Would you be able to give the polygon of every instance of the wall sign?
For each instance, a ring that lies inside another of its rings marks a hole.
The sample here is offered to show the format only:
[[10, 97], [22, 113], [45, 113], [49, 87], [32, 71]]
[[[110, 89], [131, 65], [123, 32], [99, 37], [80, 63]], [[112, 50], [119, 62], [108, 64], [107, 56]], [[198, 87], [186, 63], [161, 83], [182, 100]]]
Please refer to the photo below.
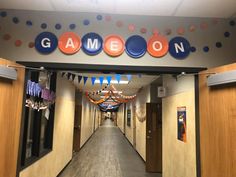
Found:
[[177, 59], [182, 59], [186, 58], [189, 55], [190, 51], [190, 45], [189, 43], [185, 38], [181, 37], [176, 37], [172, 39], [171, 39], [169, 43], [169, 51], [172, 56]]
[[72, 32], [65, 32], [67, 33], [63, 33], [59, 38], [58, 45], [58, 47], [63, 53], [68, 54], [73, 54], [79, 51], [79, 50], [81, 46], [80, 37], [74, 33]]
[[114, 35], [109, 35], [111, 36], [107, 36], [104, 42], [104, 46], [103, 49], [105, 52], [106, 53], [111, 56], [115, 57], [121, 55], [124, 51], [124, 41], [120, 36]]
[[139, 58], [143, 56], [146, 52], [147, 48], [147, 44], [144, 38], [140, 36], [136, 35], [132, 35], [134, 36], [129, 37], [126, 42], [126, 44], [125, 42], [126, 50], [127, 54], [133, 58]]
[[131, 110], [129, 108], [127, 111], [127, 126], [131, 127]]
[[186, 107], [184, 106], [182, 107], [177, 107], [177, 133], [178, 135], [177, 136], [178, 140], [185, 142], [187, 142], [186, 137], [187, 137], [186, 134]]
[[87, 33], [84, 37], [83, 35], [82, 42], [82, 48], [85, 53], [89, 55], [95, 55], [99, 54], [102, 50], [103, 46], [103, 40], [100, 35], [99, 35], [95, 33]]
[[147, 49], [149, 54], [154, 57], [161, 57], [165, 55], [168, 51], [169, 48], [167, 39], [163, 36], [157, 35], [155, 35], [151, 37], [148, 42], [148, 46]]
[[53, 33], [49, 32], [43, 32], [41, 33], [36, 37], [35, 42], [35, 47], [37, 51], [43, 54], [49, 54], [51, 53], [57, 48], [58, 42], [57, 38]]
[[174, 58], [182, 60], [188, 56], [191, 50], [188, 40], [182, 37], [176, 37], [170, 40], [170, 42], [163, 36], [155, 34], [149, 39], [148, 44], [144, 38], [138, 35], [134, 35], [130, 37], [124, 42], [123, 38], [117, 35], [110, 35], [106, 37], [103, 46], [103, 40], [101, 36], [95, 33], [88, 33], [82, 37], [82, 41], [76, 33], [70, 32], [66, 32], [62, 34], [59, 38], [59, 42], [58, 43], [57, 38], [53, 33], [47, 32], [42, 32], [36, 37], [35, 42], [35, 47], [37, 51], [43, 54], [48, 54], [52, 52], [56, 49], [57, 45], [61, 52], [65, 54], [74, 54], [79, 51], [81, 45], [84, 52], [89, 55], [96, 55], [100, 53], [103, 49], [105, 53], [112, 57], [116, 57], [122, 54], [125, 50], [128, 55], [133, 58], [139, 58], [146, 54], [146, 50], [152, 56], [157, 58], [162, 57], [169, 51]]

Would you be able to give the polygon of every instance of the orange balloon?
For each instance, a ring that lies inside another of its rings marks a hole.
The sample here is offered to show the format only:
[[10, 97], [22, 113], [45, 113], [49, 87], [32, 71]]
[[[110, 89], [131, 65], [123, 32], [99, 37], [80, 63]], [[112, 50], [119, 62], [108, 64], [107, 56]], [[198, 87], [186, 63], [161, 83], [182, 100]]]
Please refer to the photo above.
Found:
[[109, 55], [115, 57], [121, 55], [124, 51], [124, 41], [120, 36], [116, 35], [110, 35], [105, 38], [103, 50]]
[[154, 57], [161, 57], [163, 56], [168, 52], [169, 46], [167, 39], [163, 36], [157, 35], [152, 36], [150, 39], [149, 38], [147, 50], [150, 55]]
[[72, 32], [67, 32], [63, 33], [59, 38], [58, 45], [58, 47], [63, 53], [68, 54], [74, 54], [79, 51], [79, 50], [81, 46], [81, 42], [80, 37], [76, 34]]

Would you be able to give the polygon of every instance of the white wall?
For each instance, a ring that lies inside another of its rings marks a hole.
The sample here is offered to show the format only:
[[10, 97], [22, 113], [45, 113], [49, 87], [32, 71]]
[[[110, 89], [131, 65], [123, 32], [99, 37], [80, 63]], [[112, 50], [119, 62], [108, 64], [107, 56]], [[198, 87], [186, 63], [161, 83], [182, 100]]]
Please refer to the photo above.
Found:
[[123, 134], [124, 132], [124, 118], [125, 120], [124, 113], [124, 104], [122, 104], [119, 108], [118, 112], [117, 113], [117, 125], [120, 129], [122, 132]]
[[[135, 147], [137, 151], [144, 160], [146, 160], [146, 120], [142, 122], [138, 120], [138, 116], [141, 116], [146, 115], [146, 103], [149, 103], [151, 95], [150, 94], [150, 87], [149, 85], [145, 87], [137, 94], [137, 95], [136, 99], [128, 103], [127, 102], [126, 110], [131, 108], [131, 127], [127, 126], [127, 120], [126, 122], [125, 129], [126, 134], [125, 135], [132, 145], [133, 145], [133, 129], [134, 127], [133, 116], [135, 113], [136, 125], [136, 145]], [[123, 129], [124, 121], [124, 108], [122, 105], [119, 110], [117, 117], [118, 125], [122, 132], [124, 132], [124, 127]], [[136, 112], [134, 112], [134, 105], [136, 108]], [[127, 114], [125, 117], [126, 121], [127, 119]]]
[[[100, 110], [98, 110], [97, 105], [95, 105], [89, 102], [89, 101], [86, 97], [84, 93], [82, 96], [82, 109], [81, 126], [81, 137], [80, 146], [82, 147], [91, 136], [94, 132], [94, 118], [95, 120], [95, 129], [98, 128], [98, 123]], [[96, 118], [95, 115], [95, 109], [97, 109], [96, 114]]]
[[74, 120], [75, 98], [75, 88], [70, 82], [63, 78], [58, 75], [57, 79], [56, 96], [55, 118], [54, 121], [53, 144], [53, 151], [48, 154], [22, 171], [20, 173], [20, 177], [56, 177], [59, 173], [66, 165], [70, 161], [72, 157], [73, 134]]
[[[195, 99], [194, 80], [194, 76], [186, 76], [179, 78], [177, 82], [172, 76], [168, 75], [163, 78], [164, 85], [167, 89], [167, 96], [163, 100], [163, 136], [163, 177], [196, 177], [196, 151], [195, 118]], [[186, 106], [187, 142], [185, 143], [177, 139], [177, 108], [182, 106]]]

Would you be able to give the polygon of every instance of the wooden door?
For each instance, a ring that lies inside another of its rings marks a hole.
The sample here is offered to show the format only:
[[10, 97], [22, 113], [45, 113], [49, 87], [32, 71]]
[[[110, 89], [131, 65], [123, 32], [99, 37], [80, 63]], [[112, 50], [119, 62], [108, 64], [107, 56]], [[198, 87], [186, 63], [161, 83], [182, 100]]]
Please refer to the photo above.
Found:
[[124, 130], [123, 134], [126, 135], [126, 121], [127, 123], [126, 116], [126, 111], [127, 113], [126, 108], [126, 103], [122, 104], [124, 105], [124, 123], [123, 127], [124, 125]]
[[133, 119], [133, 145], [135, 149], [136, 147], [136, 106], [133, 106], [133, 115], [132, 113], [133, 117], [132, 115]]
[[76, 105], [75, 108], [74, 126], [74, 135], [73, 139], [74, 137], [73, 142], [73, 151], [78, 152], [80, 149], [80, 145], [81, 129], [81, 123], [82, 109], [82, 105]]
[[[13, 81], [6, 79], [0, 77], [0, 177], [15, 177], [17, 169], [17, 163], [19, 148], [20, 130], [23, 101], [24, 85], [25, 69], [19, 67], [17, 70], [17, 80]], [[12, 62], [0, 58], [0, 65], [5, 65], [3, 66], [9, 65], [22, 66]]]
[[210, 74], [208, 73], [221, 73], [229, 71], [236, 70], [236, 63], [234, 64], [228, 65], [220, 67], [207, 70], [201, 73], [199, 77], [199, 90], [200, 95], [199, 99], [200, 119], [200, 141], [201, 177], [236, 177], [236, 84], [232, 84], [210, 87], [207, 86], [207, 78]]
[[147, 103], [146, 106], [146, 171], [149, 172], [156, 172], [161, 173], [162, 171], [162, 108], [160, 103]]

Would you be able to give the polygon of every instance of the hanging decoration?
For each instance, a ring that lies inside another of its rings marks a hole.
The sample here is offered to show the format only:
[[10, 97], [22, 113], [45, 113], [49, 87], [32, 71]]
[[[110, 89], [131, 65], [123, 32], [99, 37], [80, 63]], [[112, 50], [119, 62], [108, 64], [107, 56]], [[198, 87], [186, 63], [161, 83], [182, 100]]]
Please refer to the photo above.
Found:
[[117, 91], [117, 90], [114, 85], [111, 85], [111, 90], [112, 90], [118, 94], [120, 96], [125, 99], [134, 99], [136, 96], [136, 94], [129, 96], [124, 95]]
[[100, 104], [98, 105], [100, 109], [100, 110], [104, 112], [113, 111], [117, 111], [121, 104], [112, 105], [110, 104]]
[[69, 74], [68, 72], [67, 77], [69, 81], [72, 74], [70, 73]]
[[84, 86], [86, 84], [88, 77], [84, 76], [83, 75]]
[[131, 82], [132, 76], [133, 75], [128, 74], [130, 75], [126, 75], [129, 82], [130, 80]]
[[72, 74], [72, 81], [74, 81], [76, 75], [74, 74]]
[[140, 122], [144, 122], [146, 119], [146, 106], [147, 105], [144, 104], [140, 105], [140, 106], [136, 108], [135, 115]]
[[78, 76], [78, 83], [80, 83], [82, 79], [82, 76]]
[[112, 76], [108, 76], [106, 77], [108, 84], [109, 85], [110, 85], [112, 78]]
[[[107, 83], [107, 85], [104, 89], [110, 85], [112, 80], [112, 76], [101, 76], [97, 78], [93, 76], [91, 77], [87, 76], [77, 75], [73, 73], [67, 72], [62, 72], [61, 75], [62, 77], [66, 76], [67, 79], [73, 81], [75, 80], [75, 77], [78, 77], [78, 83], [79, 85], [82, 79], [83, 79], [84, 86], [86, 84], [88, 79], [90, 78], [91, 80], [92, 85], [94, 85], [96, 83], [96, 79], [99, 79], [101, 87], [104, 83]], [[122, 75], [120, 74], [116, 74], [115, 77], [116, 81], [119, 83], [120, 83]], [[133, 76], [129, 74], [127, 75], [126, 76], [129, 82], [131, 81], [132, 77]], [[106, 80], [103, 79], [106, 78]]]
[[99, 76], [100, 84], [102, 86], [104, 79], [104, 77], [102, 75], [100, 78]]
[[62, 71], [61, 75], [63, 78], [66, 73], [64, 72], [63, 72]]
[[116, 74], [115, 77], [118, 83], [119, 83], [121, 79], [121, 75], [120, 74]]
[[92, 86], [93, 85], [95, 84], [96, 77], [91, 77]]

